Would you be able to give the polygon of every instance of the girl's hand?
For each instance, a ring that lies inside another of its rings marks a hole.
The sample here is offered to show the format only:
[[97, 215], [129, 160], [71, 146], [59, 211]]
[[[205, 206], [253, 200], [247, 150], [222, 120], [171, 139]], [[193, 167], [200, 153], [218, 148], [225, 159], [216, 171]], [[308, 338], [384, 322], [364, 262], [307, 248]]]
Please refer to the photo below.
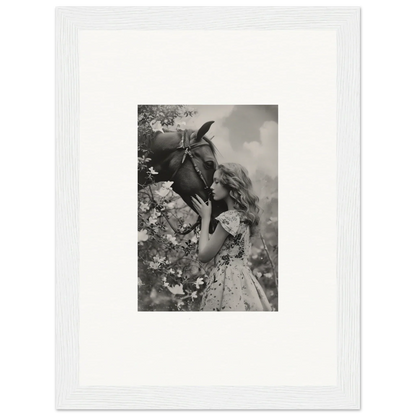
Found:
[[201, 218], [202, 219], [210, 219], [211, 217], [212, 207], [211, 202], [209, 199], [207, 204], [197, 195], [196, 194], [196, 198], [192, 197], [192, 202], [197, 212]]

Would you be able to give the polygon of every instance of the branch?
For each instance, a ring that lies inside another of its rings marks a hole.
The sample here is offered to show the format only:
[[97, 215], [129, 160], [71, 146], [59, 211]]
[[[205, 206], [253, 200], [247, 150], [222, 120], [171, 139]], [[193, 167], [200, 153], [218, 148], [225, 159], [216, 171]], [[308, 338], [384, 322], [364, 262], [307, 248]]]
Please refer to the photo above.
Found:
[[[260, 237], [261, 239], [266, 252], [266, 254], [272, 267], [274, 278], [276, 286], [277, 294], [277, 302], [278, 300], [278, 296], [279, 292], [278, 285], [278, 275], [275, 269], [275, 267], [270, 255], [270, 254], [263, 236], [261, 232], [260, 235]], [[277, 309], [278, 311], [278, 306]]]

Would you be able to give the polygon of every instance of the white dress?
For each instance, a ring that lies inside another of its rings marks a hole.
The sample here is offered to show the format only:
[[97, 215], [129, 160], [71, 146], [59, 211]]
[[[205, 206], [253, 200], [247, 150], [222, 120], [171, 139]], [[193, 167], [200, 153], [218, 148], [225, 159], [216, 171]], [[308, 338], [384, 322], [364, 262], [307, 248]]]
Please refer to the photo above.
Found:
[[272, 311], [271, 306], [262, 287], [253, 274], [248, 264], [248, 257], [251, 249], [249, 225], [242, 221], [242, 214], [236, 210], [228, 210], [219, 215], [216, 219], [220, 222], [222, 226], [229, 234], [220, 250], [215, 257], [215, 265], [208, 278], [206, 288], [203, 294], [200, 309], [202, 311]]

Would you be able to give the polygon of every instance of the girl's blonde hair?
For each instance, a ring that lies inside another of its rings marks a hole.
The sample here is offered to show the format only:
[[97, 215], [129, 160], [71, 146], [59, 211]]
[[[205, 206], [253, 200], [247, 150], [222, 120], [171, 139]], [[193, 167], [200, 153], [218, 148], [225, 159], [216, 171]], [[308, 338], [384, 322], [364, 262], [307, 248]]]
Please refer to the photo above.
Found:
[[234, 203], [234, 208], [243, 214], [250, 228], [251, 236], [256, 233], [260, 221], [259, 212], [259, 199], [254, 192], [252, 182], [248, 175], [248, 170], [238, 163], [225, 163], [219, 165], [217, 169], [219, 172], [219, 181], [229, 192], [229, 194]]

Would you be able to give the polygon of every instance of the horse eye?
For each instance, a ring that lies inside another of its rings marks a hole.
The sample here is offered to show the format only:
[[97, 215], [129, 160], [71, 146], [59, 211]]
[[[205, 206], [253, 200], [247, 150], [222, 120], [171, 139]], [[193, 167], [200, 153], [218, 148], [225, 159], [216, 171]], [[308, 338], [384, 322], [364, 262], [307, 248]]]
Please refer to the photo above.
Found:
[[215, 167], [215, 163], [212, 161], [207, 161], [203, 164], [205, 164], [206, 168], [211, 169], [213, 169]]

